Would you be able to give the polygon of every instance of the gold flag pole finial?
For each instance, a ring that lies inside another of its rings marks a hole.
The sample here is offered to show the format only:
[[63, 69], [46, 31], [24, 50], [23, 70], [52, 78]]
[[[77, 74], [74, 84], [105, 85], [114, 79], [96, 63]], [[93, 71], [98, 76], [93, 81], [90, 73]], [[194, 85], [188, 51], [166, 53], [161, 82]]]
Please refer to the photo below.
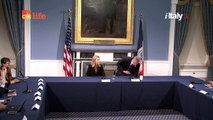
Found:
[[140, 16], [140, 20], [142, 20], [143, 16], [141, 12]]
[[71, 16], [72, 10], [69, 8], [67, 11], [69, 16]]

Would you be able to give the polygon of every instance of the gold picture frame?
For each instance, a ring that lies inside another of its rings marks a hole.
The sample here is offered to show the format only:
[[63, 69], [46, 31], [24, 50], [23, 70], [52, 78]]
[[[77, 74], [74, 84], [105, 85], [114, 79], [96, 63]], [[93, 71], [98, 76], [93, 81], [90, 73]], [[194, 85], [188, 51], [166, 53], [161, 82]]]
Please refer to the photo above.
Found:
[[108, 42], [106, 41], [112, 42], [112, 40], [114, 44], [133, 44], [133, 29], [134, 23], [133, 25], [134, 13], [134, 0], [75, 0], [76, 7], [75, 10], [75, 43], [78, 44], [94, 44], [96, 40], [97, 41], [102, 41], [106, 43]]

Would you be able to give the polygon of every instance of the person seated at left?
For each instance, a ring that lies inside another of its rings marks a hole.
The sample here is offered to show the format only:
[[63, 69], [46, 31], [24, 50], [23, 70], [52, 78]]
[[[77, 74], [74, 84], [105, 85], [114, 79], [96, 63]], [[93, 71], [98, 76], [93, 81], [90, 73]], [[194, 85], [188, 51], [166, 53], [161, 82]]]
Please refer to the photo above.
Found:
[[2, 71], [1, 73], [0, 80], [0, 99], [4, 94], [11, 93], [16, 93], [16, 90], [15, 89], [9, 90], [8, 87], [9, 86], [8, 82], [5, 78], [6, 74], [6, 71]]
[[123, 73], [129, 76], [131, 76], [138, 77], [140, 65], [140, 61], [139, 57], [135, 56], [132, 60], [130, 65], [128, 69], [129, 70], [124, 70]]
[[16, 79], [17, 78], [12, 77], [12, 75], [10, 67], [10, 59], [5, 57], [1, 59], [0, 74], [1, 77], [5, 72], [4, 78], [7, 80], [7, 86], [5, 87], [7, 87], [11, 84], [19, 83], [21, 81]]
[[100, 57], [96, 55], [94, 55], [92, 59], [92, 61], [90, 65], [88, 67], [86, 75], [89, 76], [105, 76], [105, 73], [103, 67], [100, 63]]

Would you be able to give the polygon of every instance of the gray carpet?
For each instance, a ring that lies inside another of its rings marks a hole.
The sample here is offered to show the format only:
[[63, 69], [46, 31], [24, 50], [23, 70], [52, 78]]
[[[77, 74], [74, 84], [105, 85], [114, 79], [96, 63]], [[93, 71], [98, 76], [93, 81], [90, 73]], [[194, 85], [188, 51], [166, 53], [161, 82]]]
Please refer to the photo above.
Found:
[[126, 111], [122, 111], [104, 112], [88, 112], [70, 113], [59, 113], [57, 112], [51, 113], [46, 116], [46, 120], [189, 120], [188, 118], [179, 112], [174, 110], [168, 109], [164, 109], [162, 110], [140, 110]]

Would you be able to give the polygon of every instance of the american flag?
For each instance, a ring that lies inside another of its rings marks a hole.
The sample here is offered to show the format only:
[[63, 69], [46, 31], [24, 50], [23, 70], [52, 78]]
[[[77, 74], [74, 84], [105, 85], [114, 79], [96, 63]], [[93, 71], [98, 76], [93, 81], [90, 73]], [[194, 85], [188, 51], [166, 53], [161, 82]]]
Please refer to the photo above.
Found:
[[66, 78], [67, 77], [71, 77], [73, 76], [72, 69], [72, 53], [71, 49], [72, 33], [72, 29], [71, 20], [71, 16], [69, 16], [68, 19], [68, 24], [67, 26], [66, 37], [64, 51], [64, 60], [63, 69], [65, 73]]
[[139, 71], [138, 75], [139, 74], [140, 75], [144, 75], [144, 57], [143, 44], [144, 46], [143, 41], [143, 30], [142, 21], [142, 17], [140, 18], [139, 33], [138, 42], [137, 51], [137, 55], [141, 60]]

